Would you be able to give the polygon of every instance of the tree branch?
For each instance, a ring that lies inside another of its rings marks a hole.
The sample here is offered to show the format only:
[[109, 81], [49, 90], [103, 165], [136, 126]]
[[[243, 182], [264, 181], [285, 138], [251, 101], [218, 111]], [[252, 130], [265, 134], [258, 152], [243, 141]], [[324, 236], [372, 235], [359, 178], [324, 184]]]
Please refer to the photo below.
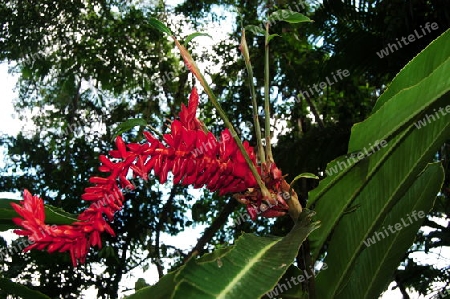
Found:
[[314, 114], [316, 122], [318, 123], [319, 127], [321, 127], [323, 129], [325, 126], [322, 119], [321, 119], [317, 109], [316, 108], [312, 101], [309, 97], [304, 97], [308, 104], [310, 108], [312, 113]]
[[204, 231], [203, 235], [199, 238], [197, 243], [195, 246], [188, 254], [183, 261], [186, 262], [190, 258], [197, 255], [202, 251], [204, 247], [213, 237], [218, 230], [224, 225], [227, 220], [229, 216], [236, 208], [239, 204], [235, 199], [231, 198], [224, 207], [217, 217], [209, 227]]
[[410, 299], [410, 297], [406, 290], [406, 289], [402, 283], [401, 284], [401, 280], [397, 274], [395, 277], [395, 281], [397, 285], [397, 286], [402, 294], [403, 295], [403, 299]]
[[160, 249], [160, 234], [163, 229], [164, 224], [167, 220], [169, 215], [169, 211], [173, 203], [176, 192], [176, 186], [173, 186], [170, 193], [169, 197], [162, 210], [160, 216], [157, 227], [156, 226], [155, 247], [157, 264], [156, 262], [159, 278], [162, 278], [164, 275], [163, 270], [164, 270], [163, 266], [161, 262]]

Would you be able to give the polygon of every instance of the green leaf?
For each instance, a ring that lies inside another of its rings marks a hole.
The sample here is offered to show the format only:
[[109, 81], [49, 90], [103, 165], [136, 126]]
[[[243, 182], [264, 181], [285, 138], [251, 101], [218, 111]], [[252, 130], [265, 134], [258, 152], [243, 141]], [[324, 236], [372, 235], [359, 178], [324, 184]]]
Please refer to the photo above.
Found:
[[[337, 175], [327, 178], [321, 182], [318, 188], [310, 192], [311, 201], [315, 206], [315, 210], [322, 221], [321, 229], [311, 234], [310, 239], [314, 257], [318, 256], [320, 250], [332, 233], [336, 235], [338, 231], [341, 238], [335, 252], [333, 247], [329, 244], [328, 256], [332, 253], [339, 257], [343, 263], [348, 263], [342, 271], [350, 271], [356, 257], [363, 248], [362, 243], [369, 235], [375, 231], [376, 227], [408, 190], [444, 141], [450, 137], [450, 114], [446, 119], [442, 119], [420, 130], [410, 129], [390, 142], [388, 147], [343, 170]], [[353, 227], [350, 232], [340, 228], [342, 221], [348, 217], [353, 220]], [[357, 210], [349, 214], [344, 214], [353, 206], [359, 206]]]
[[272, 34], [270, 35], [269, 35], [267, 39], [267, 43], [269, 43], [273, 38], [278, 36], [279, 37], [281, 36], [277, 34]]
[[117, 126], [114, 131], [112, 135], [113, 136], [113, 140], [119, 135], [123, 134], [123, 133], [128, 131], [137, 126], [145, 126], [148, 124], [147, 123], [144, 119], [138, 118], [134, 118], [136, 119], [129, 119], [122, 123]]
[[[409, 193], [414, 187], [416, 197], [435, 197], [442, 182], [441, 177], [433, 171], [427, 170], [427, 166], [443, 143], [450, 137], [450, 112], [419, 129], [414, 124], [409, 114], [405, 114], [402, 110], [407, 110], [411, 113], [417, 113], [417, 107], [424, 107], [423, 113], [433, 113], [434, 109], [448, 105], [449, 95], [442, 95], [450, 89], [450, 81], [442, 71], [448, 67], [447, 63], [437, 63], [433, 61], [435, 51], [444, 52], [450, 58], [450, 47], [428, 47], [408, 65], [421, 65], [425, 68], [428, 63], [435, 66], [435, 71], [422, 73], [423, 79], [417, 79], [418, 84], [413, 86], [406, 84], [404, 88], [396, 87], [397, 92], [366, 120], [353, 128], [350, 140], [349, 151], [357, 151], [365, 154], [363, 158], [351, 163], [341, 164], [346, 159], [339, 159], [328, 165], [326, 172], [333, 174], [320, 182], [319, 187], [311, 192], [308, 206], [314, 205], [318, 216], [322, 221], [321, 228], [311, 234], [310, 239], [313, 258], [317, 258], [323, 247], [327, 246], [326, 262], [333, 270], [318, 278], [316, 289], [320, 291], [319, 298], [374, 298], [384, 282], [381, 277], [397, 266], [401, 259], [394, 248], [381, 248], [376, 245], [372, 251], [366, 251], [365, 241], [376, 232], [383, 229], [383, 224], [399, 221], [399, 214], [405, 215], [423, 203], [414, 201]], [[378, 259], [383, 269], [368, 285], [370, 296], [363, 295], [354, 297], [343, 292], [344, 288], [358, 288], [360, 276], [359, 267], [372, 259]], [[405, 231], [401, 241], [391, 239], [394, 243], [408, 246], [413, 242], [411, 231]], [[376, 141], [389, 136], [387, 145], [368, 150]], [[398, 76], [408, 76], [403, 73], [415, 68], [404, 68]], [[380, 123], [379, 112], [385, 117], [386, 123]], [[444, 33], [435, 43], [442, 45], [440, 40], [446, 38]], [[417, 90], [415, 86], [421, 86], [425, 91]], [[413, 88], [420, 96], [409, 92]], [[426, 190], [427, 194], [421, 194], [421, 190]], [[431, 180], [433, 185], [427, 185]], [[437, 59], [442, 61], [439, 54]], [[434, 74], [441, 74], [444, 78]]]
[[77, 221], [77, 215], [72, 214], [67, 212], [60, 208], [55, 207], [50, 205], [44, 205], [46, 218], [46, 223], [49, 224], [54, 224], [61, 225], [70, 224], [76, 221]]
[[245, 25], [245, 30], [250, 32], [256, 35], [260, 35], [263, 36], [265, 35], [265, 31], [262, 27], [253, 25], [247, 25], [246, 27]]
[[300, 246], [310, 232], [317, 228], [318, 223], [311, 223], [312, 211], [304, 209], [298, 222], [287, 236], [283, 238], [273, 237], [260, 237], [250, 234], [243, 234], [233, 246], [219, 249], [198, 259], [192, 259], [175, 272], [170, 273], [162, 278], [157, 284], [151, 287], [143, 288], [128, 298], [132, 299], [149, 298], [181, 298], [185, 299], [214, 298], [259, 298], [274, 287], [279, 279], [294, 260]]
[[[172, 293], [176, 286], [175, 279], [174, 281], [175, 275], [182, 269], [180, 268], [173, 272], [167, 274], [162, 278], [153, 286], [145, 287], [140, 288], [138, 292], [126, 298], [133, 299], [144, 299], [148, 298], [157, 299], [165, 299], [170, 297]], [[219, 259], [229, 251], [233, 247], [228, 247], [222, 248], [216, 250], [211, 253], [206, 254], [197, 260], [199, 262], [207, 262], [214, 261]]]
[[[11, 229], [15, 229], [20, 228], [12, 222], [12, 218], [20, 217], [11, 206], [11, 203], [19, 203], [19, 200], [4, 199], [0, 199], [0, 231], [5, 231]], [[57, 208], [50, 205], [44, 205], [46, 218], [46, 224], [70, 224], [77, 220], [77, 216], [72, 214], [68, 213], [60, 208]]]
[[308, 210], [304, 210], [299, 221], [285, 238], [265, 238], [247, 234], [242, 235], [230, 251], [223, 256], [212, 261], [205, 262], [190, 260], [176, 276], [177, 285], [172, 298], [215, 298], [259, 298], [274, 287], [287, 268], [292, 264], [300, 246], [309, 233], [317, 227], [318, 223], [311, 223], [310, 219], [314, 213]]
[[302, 173], [298, 175], [291, 181], [290, 185], [292, 189], [292, 186], [295, 182], [301, 178], [303, 178], [318, 179], [320, 178], [316, 175], [312, 173]]
[[145, 287], [146, 287], [150, 286], [146, 283], [145, 279], [141, 278], [137, 278], [139, 279], [135, 282], [135, 290], [137, 291]]
[[[360, 254], [350, 277], [346, 278], [350, 281], [356, 281], [359, 283], [348, 283], [339, 294], [339, 298], [377, 298], [392, 280], [392, 277], [398, 265], [395, 261], [399, 261], [403, 259], [405, 254], [412, 243], [428, 212], [432, 208], [434, 201], [432, 200], [440, 189], [444, 178], [444, 172], [440, 163], [429, 164], [425, 170], [411, 187], [405, 195], [386, 217], [383, 222], [378, 227], [374, 235], [370, 235], [371, 240], [377, 242], [367, 247], [369, 243], [367, 239], [365, 243], [366, 248]], [[329, 275], [338, 275], [332, 267], [329, 273], [323, 272], [318, 277], [318, 284], [320, 284], [322, 279], [328, 281]], [[348, 227], [353, 224], [348, 223]]]
[[12, 221], [12, 218], [16, 217], [20, 217], [19, 216], [11, 206], [10, 203], [14, 202], [16, 203], [20, 202], [16, 200], [4, 199], [0, 199], [0, 231], [6, 231], [6, 230], [18, 228]]
[[156, 299], [164, 299], [171, 298], [172, 293], [175, 288], [176, 284], [174, 279], [176, 274], [180, 271], [181, 267], [180, 269], [169, 273], [164, 276], [154, 285], [149, 287], [145, 287], [140, 289], [136, 293], [126, 297], [128, 299], [149, 299], [147, 298]]
[[211, 38], [212, 40], [212, 36], [206, 33], [194, 32], [196, 33], [193, 33], [189, 35], [185, 38], [184, 44], [186, 47], [188, 43], [195, 38], [201, 36], [206, 36]]
[[201, 258], [197, 259], [197, 262], [202, 263], [210, 262], [215, 261], [221, 258], [230, 251], [233, 247], [231, 246], [223, 248], [221, 248], [217, 249], [210, 253], [208, 253], [202, 256]]
[[388, 86], [384, 93], [378, 99], [373, 109], [373, 113], [376, 111], [390, 99], [401, 91], [416, 85], [436, 70], [440, 66], [447, 62], [449, 58], [448, 54], [450, 46], [448, 42], [450, 38], [450, 28], [438, 38], [431, 42], [419, 57], [410, 61], [399, 73]]
[[152, 17], [149, 21], [149, 24], [161, 32], [169, 34], [171, 36], [173, 35], [171, 31], [167, 26], [157, 19]]
[[270, 16], [269, 15], [268, 22], [273, 23], [279, 21], [284, 21], [290, 23], [313, 22], [312, 21], [312, 20], [300, 13], [292, 11], [292, 10], [291, 10], [284, 9], [273, 12]]
[[[406, 126], [413, 123], [422, 118], [426, 113], [433, 115], [436, 113], [430, 111], [426, 111], [434, 102], [446, 93], [450, 91], [450, 59], [450, 28], [434, 41], [408, 64], [396, 77], [389, 86], [385, 93], [379, 99], [371, 116], [365, 121], [356, 125], [352, 129], [352, 133], [349, 145], [349, 151], [354, 151], [359, 150], [375, 140], [388, 140], [392, 135], [401, 130]], [[438, 116], [443, 115], [438, 112]]]
[[306, 293], [302, 290], [302, 284], [316, 274], [313, 274], [311, 270], [300, 270], [297, 266], [291, 265], [287, 270], [278, 283], [274, 288], [264, 295], [263, 299], [278, 298], [306, 299], [308, 298]]
[[2, 278], [0, 276], [0, 289], [8, 294], [12, 295], [19, 296], [24, 299], [49, 299], [51, 298], [37, 291], [35, 291], [18, 283], [13, 282], [8, 279]]

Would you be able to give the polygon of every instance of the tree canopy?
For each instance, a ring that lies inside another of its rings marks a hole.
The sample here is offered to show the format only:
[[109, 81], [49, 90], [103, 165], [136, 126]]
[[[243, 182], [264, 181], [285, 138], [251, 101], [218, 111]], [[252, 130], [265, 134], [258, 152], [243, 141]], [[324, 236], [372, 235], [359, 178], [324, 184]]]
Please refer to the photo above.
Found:
[[[368, 118], [376, 122], [375, 112], [382, 111], [393, 94], [378, 99], [404, 66], [450, 27], [450, 11], [444, 0], [423, 1], [299, 1], [185, 1], [174, 7], [162, 1], [73, 1], [61, 3], [53, 0], [33, 1], [7, 0], [0, 4], [0, 60], [10, 64], [10, 71], [19, 75], [18, 98], [13, 101], [20, 118], [32, 123], [34, 129], [14, 136], [1, 136], [0, 143], [7, 150], [6, 167], [1, 171], [0, 191], [18, 192], [27, 189], [45, 199], [46, 203], [77, 215], [90, 204], [80, 199], [92, 176], [98, 175], [99, 155], [114, 148], [113, 140], [120, 133], [127, 142], [140, 142], [145, 130], [164, 134], [170, 132], [168, 122], [178, 116], [182, 103], [186, 104], [190, 90], [197, 81], [183, 62], [171, 39], [151, 24], [152, 17], [164, 22], [182, 42], [193, 32], [208, 33], [214, 37], [198, 36], [186, 44], [240, 136], [256, 146], [248, 74], [239, 46], [245, 28], [258, 100], [264, 99], [265, 67], [270, 73], [269, 88], [274, 160], [290, 182], [299, 173], [315, 173], [321, 180], [301, 179], [293, 186], [303, 207], [327, 211], [323, 203], [334, 202], [321, 193], [332, 185], [331, 161], [358, 149], [358, 141], [349, 137], [358, 129], [352, 127]], [[82, 291], [92, 286], [98, 290], [98, 298], [119, 298], [120, 282], [134, 269], [156, 268], [159, 278], [183, 265], [193, 256], [203, 256], [236, 241], [242, 232], [285, 237], [294, 226], [289, 217], [248, 221], [245, 208], [230, 195], [221, 196], [205, 191], [200, 192], [172, 183], [161, 184], [152, 173], [147, 181], [133, 180], [137, 188], [124, 194], [127, 200], [124, 209], [116, 213], [112, 225], [117, 237], [103, 236], [103, 250], [89, 252], [85, 265], [73, 269], [68, 254], [36, 251], [25, 253], [10, 248], [21, 248], [24, 238], [17, 239], [9, 246], [1, 239], [0, 277], [20, 283], [53, 298], [79, 297]], [[428, 142], [435, 151], [424, 156], [422, 163], [441, 162], [445, 173], [444, 181], [427, 216], [412, 245], [398, 259], [402, 261], [390, 279], [406, 298], [414, 291], [424, 295], [443, 291], [448, 288], [449, 268], [420, 263], [413, 255], [420, 252], [428, 254], [448, 246], [449, 184], [449, 134], [435, 137], [430, 133], [427, 140], [413, 139], [409, 145], [414, 149], [419, 142]], [[295, 264], [301, 270], [308, 269], [310, 251], [314, 260], [333, 259], [334, 250], [327, 251], [345, 231], [340, 227], [332, 238], [322, 239], [313, 233], [302, 246]], [[314, 23], [300, 25], [275, 21], [270, 25], [270, 33], [275, 34], [270, 42], [269, 63], [265, 64], [265, 41], [256, 28], [263, 29], [267, 16], [280, 9], [289, 9], [309, 17]], [[204, 91], [200, 96], [200, 119], [217, 137], [226, 126]], [[199, 240], [191, 240], [193, 248], [187, 252], [164, 243], [164, 235], [177, 236], [189, 227], [206, 226]], [[401, 199], [418, 200], [421, 188], [433, 191], [424, 181], [410, 179], [410, 184]], [[408, 124], [418, 121], [449, 103], [447, 92]], [[367, 182], [360, 180], [363, 173], [351, 173], [342, 180], [353, 180], [355, 188]], [[438, 169], [420, 164], [424, 173], [438, 176]], [[360, 206], [339, 207], [350, 215]], [[318, 283], [334, 273], [325, 271], [317, 279]], [[222, 37], [215, 33], [228, 26], [230, 31]], [[258, 109], [258, 119], [264, 124], [264, 109]], [[345, 216], [340, 223], [349, 229], [358, 224], [346, 223]], [[119, 125], [130, 119], [143, 119], [130, 125]], [[343, 195], [356, 190], [337, 190], [335, 194]], [[400, 142], [401, 136], [393, 136], [389, 143]], [[381, 159], [377, 163], [393, 163]], [[387, 182], [380, 186], [389, 190]], [[161, 262], [172, 257], [171, 263]]]

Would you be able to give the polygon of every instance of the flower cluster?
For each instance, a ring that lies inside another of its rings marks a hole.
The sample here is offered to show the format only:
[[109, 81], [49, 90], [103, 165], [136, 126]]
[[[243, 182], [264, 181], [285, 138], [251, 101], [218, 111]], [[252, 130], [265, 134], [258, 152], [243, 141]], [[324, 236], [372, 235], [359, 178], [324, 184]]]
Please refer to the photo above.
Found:
[[[34, 248], [51, 252], [57, 251], [61, 252], [69, 251], [74, 265], [84, 262], [90, 246], [102, 247], [100, 234], [105, 231], [114, 236], [114, 232], [106, 220], [113, 221], [114, 213], [122, 208], [124, 199], [122, 190], [133, 190], [134, 186], [128, 178], [139, 177], [146, 180], [152, 169], [162, 184], [166, 181], [170, 171], [173, 175], [175, 184], [192, 185], [196, 188], [206, 187], [209, 191], [217, 191], [221, 194], [245, 192], [234, 196], [241, 202], [247, 205], [248, 212], [255, 220], [258, 209], [262, 209], [267, 201], [271, 205], [265, 209], [261, 216], [272, 217], [284, 215], [288, 209], [286, 202], [279, 196], [284, 181], [280, 170], [272, 163], [269, 168], [263, 165], [258, 170], [270, 192], [271, 198], [263, 198], [255, 179], [236, 143], [227, 129], [221, 133], [221, 142], [213, 142], [212, 149], [199, 154], [195, 150], [207, 141], [216, 140], [213, 134], [203, 129], [203, 125], [196, 117], [198, 102], [198, 94], [195, 86], [191, 93], [188, 106], [182, 105], [179, 119], [172, 122], [170, 134], [165, 134], [162, 141], [148, 132], [144, 133], [147, 142], [126, 144], [120, 136], [116, 138], [116, 149], [109, 152], [109, 156], [101, 155], [99, 171], [108, 175], [104, 177], [91, 177], [89, 181], [95, 185], [85, 189], [82, 199], [93, 203], [79, 215], [77, 220], [70, 225], [46, 226], [43, 201], [25, 190], [22, 205], [13, 204], [14, 209], [23, 218], [15, 218], [13, 221], [24, 229], [16, 230], [17, 234], [27, 236], [33, 240], [33, 244], [27, 247], [26, 251]], [[245, 141], [243, 146], [255, 166], [256, 158], [253, 148]], [[44, 237], [37, 237], [37, 233], [45, 231]]]
[[49, 225], [45, 224], [44, 202], [38, 196], [32, 196], [26, 189], [24, 192], [24, 200], [22, 200], [20, 205], [13, 203], [11, 204], [14, 209], [22, 218], [13, 218], [13, 223], [24, 228], [15, 230], [16, 235], [28, 236], [31, 245], [24, 249], [25, 252], [34, 249], [42, 250], [45, 249], [51, 253], [57, 251], [62, 252], [69, 251], [74, 267], [78, 262], [84, 263], [87, 252], [90, 246], [97, 246], [101, 248], [101, 240], [100, 233], [104, 231], [114, 234], [114, 232], [101, 215], [98, 217], [101, 212], [95, 211], [91, 207], [78, 216], [78, 220], [71, 225]]
[[258, 168], [262, 178], [270, 194], [268, 197], [264, 197], [259, 188], [248, 188], [246, 192], [233, 195], [239, 202], [246, 205], [246, 209], [252, 220], [256, 219], [258, 215], [265, 217], [279, 217], [285, 215], [289, 208], [288, 204], [286, 203], [284, 194], [288, 194], [289, 186], [283, 178], [281, 170], [273, 163], [262, 164], [262, 167]]

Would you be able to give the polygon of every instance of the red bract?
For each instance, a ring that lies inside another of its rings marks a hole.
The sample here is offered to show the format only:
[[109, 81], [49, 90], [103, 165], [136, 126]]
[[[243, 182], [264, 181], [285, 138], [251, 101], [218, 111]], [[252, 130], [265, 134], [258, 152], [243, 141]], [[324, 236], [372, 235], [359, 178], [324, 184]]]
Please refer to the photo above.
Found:
[[[106, 231], [113, 236], [114, 232], [105, 219], [113, 221], [114, 213], [122, 208], [124, 198], [122, 190], [132, 190], [135, 186], [129, 181], [130, 175], [146, 179], [152, 170], [162, 183], [166, 182], [169, 172], [174, 175], [174, 183], [186, 185], [193, 184], [195, 188], [205, 187], [211, 191], [219, 191], [219, 194], [245, 192], [237, 197], [244, 203], [253, 219], [267, 205], [267, 209], [261, 212], [262, 216], [271, 217], [284, 215], [288, 208], [284, 200], [279, 197], [282, 179], [281, 172], [274, 164], [268, 169], [258, 169], [270, 191], [272, 198], [263, 200], [261, 193], [257, 187], [257, 183], [235, 141], [227, 129], [223, 131], [219, 140], [210, 132], [204, 131], [203, 125], [195, 116], [198, 104], [198, 95], [195, 86], [191, 93], [188, 106], [182, 105], [179, 120], [174, 120], [171, 124], [171, 133], [163, 135], [163, 142], [148, 132], [144, 132], [147, 142], [142, 144], [136, 143], [126, 144], [120, 136], [116, 138], [116, 150], [109, 151], [109, 156], [99, 155], [100, 164], [99, 171], [108, 175], [104, 177], [91, 177], [89, 181], [95, 186], [86, 188], [81, 199], [94, 202], [70, 225], [46, 225], [43, 200], [36, 196], [32, 196], [26, 189], [21, 205], [11, 204], [21, 218], [13, 218], [14, 223], [24, 229], [14, 231], [19, 235], [28, 236], [32, 244], [23, 250], [26, 251], [35, 248], [41, 250], [46, 249], [50, 252], [70, 252], [73, 264], [84, 263], [88, 251], [91, 246], [102, 247], [100, 234]], [[256, 158], [253, 148], [245, 141], [244, 146], [252, 162], [256, 165]]]
[[[20, 205], [13, 203], [11, 204], [14, 209], [22, 218], [14, 218], [13, 221], [16, 225], [23, 227], [23, 229], [15, 230], [16, 235], [28, 236], [30, 245], [24, 249], [25, 252], [35, 248], [42, 250], [46, 248], [50, 252], [58, 251], [61, 252], [69, 251], [72, 259], [73, 265], [76, 266], [78, 262], [84, 263], [87, 252], [90, 246], [96, 246], [101, 247], [101, 241], [99, 231], [106, 230], [112, 232], [111, 228], [106, 223], [102, 217], [95, 219], [95, 217], [91, 218], [89, 222], [76, 222], [71, 225], [45, 225], [44, 203], [38, 196], [32, 196], [26, 189], [24, 192], [24, 199]], [[87, 210], [79, 216], [78, 219], [87, 216], [90, 212]], [[95, 227], [95, 231], [90, 228]]]
[[283, 178], [281, 170], [276, 167], [275, 163], [262, 164], [261, 176], [270, 193], [270, 198], [264, 198], [261, 192], [258, 188], [249, 188], [246, 192], [234, 195], [234, 197], [241, 203], [246, 205], [247, 211], [252, 219], [255, 220], [259, 214], [263, 217], [279, 217], [284, 215], [288, 212], [289, 207], [286, 201], [290, 199], [293, 196], [297, 196], [294, 191], [289, 190], [290, 188]]
[[[163, 135], [163, 142], [148, 132], [143, 132], [148, 142], [143, 144], [134, 143], [126, 145], [120, 136], [116, 140], [117, 150], [111, 151], [109, 156], [121, 162], [114, 162], [105, 156], [101, 156], [102, 165], [100, 170], [104, 172], [111, 172], [110, 177], [96, 180], [97, 187], [104, 185], [108, 186], [118, 178], [120, 187], [125, 188], [131, 184], [125, 177], [131, 169], [133, 177], [147, 178], [148, 174], [152, 169], [162, 184], [166, 182], [170, 171], [174, 177], [174, 183], [186, 185], [193, 185], [196, 189], [204, 186], [211, 191], [217, 191], [221, 194], [232, 192], [240, 192], [256, 185], [256, 179], [250, 173], [249, 168], [230, 133], [227, 129], [223, 131], [219, 140], [211, 133], [203, 131], [201, 122], [195, 116], [198, 104], [198, 96], [196, 88], [192, 89], [188, 107], [182, 105], [179, 120], [174, 120], [171, 124], [171, 133]], [[101, 198], [106, 189], [87, 189], [83, 199], [92, 199]], [[256, 158], [252, 147], [245, 141], [244, 146], [252, 161], [256, 164]]]

